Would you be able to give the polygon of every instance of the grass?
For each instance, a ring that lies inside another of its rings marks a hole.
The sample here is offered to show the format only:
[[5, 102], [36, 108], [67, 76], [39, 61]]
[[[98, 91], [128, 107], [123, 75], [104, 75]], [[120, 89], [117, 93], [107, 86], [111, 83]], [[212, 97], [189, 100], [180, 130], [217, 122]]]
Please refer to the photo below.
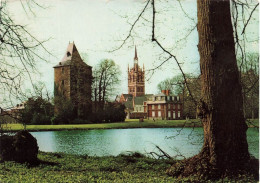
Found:
[[[158, 120], [154, 121], [150, 120], [145, 120], [144, 122], [140, 122], [137, 120], [126, 120], [125, 122], [111, 123], [88, 124], [77, 124], [57, 125], [26, 125], [26, 129], [30, 131], [39, 131], [60, 130], [70, 130], [87, 129], [85, 130], [94, 129], [113, 129], [134, 128], [160, 128], [179, 127], [183, 127], [184, 125], [187, 127], [199, 126], [200, 125], [198, 121], [194, 120], [187, 122], [184, 120]], [[8, 124], [3, 126], [4, 131], [18, 131], [23, 129], [24, 128], [22, 124]]]
[[[135, 119], [131, 119], [129, 120], [124, 121], [126, 122], [110, 123], [88, 124], [79, 124], [57, 125], [28, 125], [27, 124], [26, 129], [30, 131], [45, 131], [66, 130], [80, 130], [87, 129], [85, 130], [96, 129], [115, 129], [134, 128], [161, 128], [182, 127], [201, 127], [201, 123], [197, 120], [188, 120], [190, 121], [182, 120], [155, 120], [157, 121], [149, 120], [144, 120], [144, 122], [139, 122], [139, 121]], [[23, 125], [21, 124], [8, 124], [3, 126], [4, 131], [18, 131], [24, 129]], [[254, 120], [250, 120], [249, 124], [248, 122], [249, 127], [259, 126], [259, 121], [260, 120], [256, 119]]]
[[[177, 182], [192, 182], [192, 178], [188, 180], [180, 178], [174, 178], [169, 176], [165, 173], [166, 169], [170, 167], [174, 160], [157, 160], [135, 153], [131, 155], [120, 155], [116, 157], [94, 157], [70, 155], [59, 153], [47, 153], [41, 152], [37, 155], [41, 162], [38, 166], [31, 166], [27, 164], [22, 164], [11, 162], [0, 163], [0, 182], [7, 182], [32, 183], [36, 182], [43, 183], [49, 183], [64, 182], [68, 183], [91, 182], [131, 182], [135, 183], [142, 182], [170, 182], [168, 183]], [[224, 182], [257, 182], [251, 177], [246, 176], [236, 177], [236, 180], [224, 179]], [[223, 182], [221, 180], [217, 182]]]

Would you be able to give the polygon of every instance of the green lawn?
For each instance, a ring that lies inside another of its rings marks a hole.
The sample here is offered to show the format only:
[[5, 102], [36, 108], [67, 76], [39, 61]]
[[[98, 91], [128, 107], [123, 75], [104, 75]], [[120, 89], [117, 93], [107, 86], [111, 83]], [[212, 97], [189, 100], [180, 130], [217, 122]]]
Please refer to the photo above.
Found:
[[[190, 178], [189, 181], [187, 179], [175, 178], [168, 176], [165, 172], [174, 162], [174, 160], [159, 160], [146, 157], [139, 154], [128, 155], [113, 157], [94, 157], [69, 155], [58, 153], [47, 153], [39, 152], [38, 158], [42, 161], [38, 166], [32, 166], [11, 162], [0, 163], [0, 182], [21, 183], [56, 183], [60, 182], [73, 183], [102, 182], [107, 183], [111, 182], [122, 183], [127, 182], [127, 183], [150, 182], [154, 183], [169, 182], [169, 183], [176, 182], [201, 182], [200, 178]], [[233, 180], [225, 178], [215, 182], [258, 182], [250, 176], [245, 176], [241, 175]]]
[[[139, 122], [139, 121], [135, 119], [130, 119], [132, 120], [126, 120], [125, 122], [111, 123], [89, 124], [79, 124], [57, 125], [28, 125], [27, 124], [26, 129], [30, 131], [38, 131], [59, 130], [65, 130], [94, 129], [114, 129], [133, 128], [159, 128], [180, 127], [200, 127], [201, 123], [197, 120], [188, 120], [190, 121], [182, 120], [155, 120], [157, 121], [150, 120], [146, 120], [143, 122]], [[18, 131], [24, 129], [23, 125], [19, 124], [8, 124], [3, 126], [4, 131]], [[253, 127], [254, 125], [259, 126], [258, 122], [259, 122], [258, 118], [257, 120], [251, 120], [249, 124], [250, 127]]]

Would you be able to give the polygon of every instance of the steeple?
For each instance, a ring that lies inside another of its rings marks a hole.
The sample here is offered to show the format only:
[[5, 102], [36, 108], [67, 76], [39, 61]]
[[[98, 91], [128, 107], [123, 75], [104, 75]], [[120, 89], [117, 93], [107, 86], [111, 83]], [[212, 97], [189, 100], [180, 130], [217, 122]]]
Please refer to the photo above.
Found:
[[135, 55], [134, 60], [138, 60], [137, 54], [137, 50], [135, 45]]

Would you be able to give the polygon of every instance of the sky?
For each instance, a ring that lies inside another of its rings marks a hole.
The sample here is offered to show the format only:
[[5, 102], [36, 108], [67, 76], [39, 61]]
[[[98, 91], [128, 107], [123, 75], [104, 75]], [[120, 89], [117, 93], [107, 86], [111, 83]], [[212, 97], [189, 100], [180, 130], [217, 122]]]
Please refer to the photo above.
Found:
[[[154, 72], [147, 72], [160, 64], [168, 57], [157, 45], [151, 42], [151, 36], [152, 32], [151, 25], [151, 7], [149, 6], [141, 19], [133, 30], [133, 38], [129, 39], [123, 47], [117, 51], [110, 52], [121, 45], [122, 41], [128, 34], [132, 24], [145, 6], [146, 0], [41, 0], [35, 1], [45, 8], [32, 6], [33, 13], [22, 8], [20, 0], [10, 0], [8, 3], [9, 12], [17, 23], [27, 26], [27, 29], [39, 40], [48, 40], [44, 45], [52, 55], [46, 53], [42, 53], [48, 62], [39, 61], [37, 65], [39, 72], [42, 74], [34, 77], [37, 81], [41, 81], [45, 83], [49, 91], [53, 91], [54, 73], [53, 66], [57, 64], [63, 57], [69, 42], [74, 41], [77, 48], [84, 59], [90, 66], [94, 67], [103, 59], [113, 59], [120, 67], [122, 73], [120, 85], [115, 93], [127, 93], [127, 68], [133, 66], [134, 50], [134, 46], [137, 46], [138, 57], [140, 66], [145, 66], [146, 74], [146, 93], [150, 93], [154, 94], [158, 93], [157, 88], [157, 84], [163, 80], [181, 74], [175, 61], [170, 60]], [[199, 55], [197, 47], [198, 41], [198, 34], [196, 28], [196, 1], [194, 0], [172, 1], [169, 4], [162, 0], [157, 0], [156, 5], [157, 13], [155, 35], [165, 48], [175, 55], [186, 73], [199, 74]], [[255, 21], [249, 23], [248, 27], [250, 34], [249, 39], [253, 40], [258, 39], [258, 11], [254, 16]], [[258, 42], [251, 42], [249, 46], [252, 52], [258, 52]], [[29, 89], [31, 84], [25, 84]]]

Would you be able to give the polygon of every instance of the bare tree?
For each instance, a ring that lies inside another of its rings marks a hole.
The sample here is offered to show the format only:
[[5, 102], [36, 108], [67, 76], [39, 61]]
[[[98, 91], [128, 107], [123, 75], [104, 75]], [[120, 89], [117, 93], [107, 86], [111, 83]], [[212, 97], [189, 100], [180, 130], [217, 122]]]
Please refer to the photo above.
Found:
[[94, 77], [93, 86], [92, 84], [93, 90], [93, 94], [95, 105], [95, 111], [103, 109], [105, 101], [107, 101], [112, 94], [115, 94], [112, 92], [115, 92], [116, 88], [120, 82], [120, 76], [121, 72], [119, 68], [115, 63], [113, 60], [105, 59], [98, 64], [93, 73]]
[[[44, 53], [50, 54], [43, 45], [45, 41], [40, 41], [30, 33], [24, 25], [17, 24], [10, 15], [6, 8], [8, 1], [1, 1], [0, 4], [0, 101], [2, 109], [7, 109], [13, 107], [15, 102], [23, 101], [26, 97], [25, 91], [23, 87], [24, 81], [29, 80], [31, 84], [33, 84], [33, 80], [32, 76], [38, 73], [36, 66], [36, 62], [41, 61], [47, 61], [42, 57], [40, 56], [39, 52], [44, 51]], [[23, 6], [25, 11], [29, 11], [33, 13], [32, 9], [31, 9], [33, 5], [40, 6], [33, 1], [21, 1], [21, 5]], [[1, 120], [1, 125], [5, 121]]]

